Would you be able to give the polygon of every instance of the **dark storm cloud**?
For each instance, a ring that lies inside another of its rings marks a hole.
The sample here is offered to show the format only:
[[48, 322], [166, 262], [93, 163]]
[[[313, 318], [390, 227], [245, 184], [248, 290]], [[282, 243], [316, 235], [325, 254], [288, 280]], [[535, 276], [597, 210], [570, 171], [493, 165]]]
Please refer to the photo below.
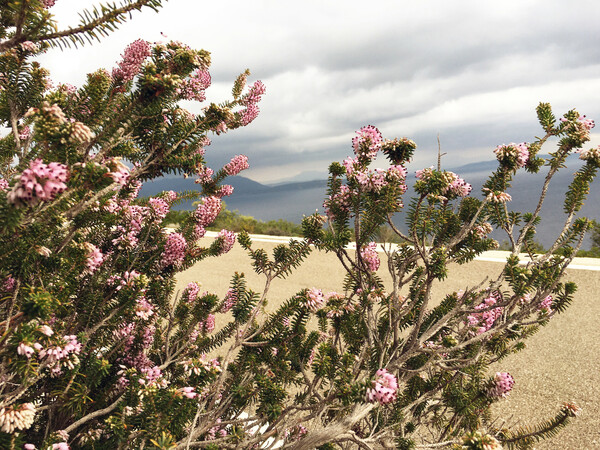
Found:
[[[171, 0], [158, 15], [143, 14], [98, 46], [74, 53], [54, 54], [45, 61], [67, 79], [75, 69], [90, 71], [101, 65], [112, 67], [127, 43], [139, 37], [152, 41], [162, 39], [159, 33], [211, 51], [213, 83], [208, 97], [219, 101], [228, 97], [234, 78], [247, 66], [254, 72], [250, 80], [261, 79], [268, 86], [259, 118], [248, 127], [216, 138], [207, 155], [212, 165], [224, 165], [233, 154], [248, 154], [252, 167], [247, 174], [263, 182], [306, 171], [325, 170], [330, 160], [341, 160], [351, 152], [350, 141], [355, 130], [368, 123], [378, 126], [387, 137], [408, 135], [421, 145], [414, 164], [430, 164], [436, 153], [438, 132], [444, 149], [455, 161], [463, 163], [491, 159], [494, 146], [507, 142], [529, 140], [539, 131], [534, 111], [538, 101], [551, 101], [559, 115], [574, 107], [594, 118], [600, 119], [600, 33], [596, 23], [600, 13], [600, 4], [592, 0], [575, 2], [517, 1], [492, 2], [431, 0], [423, 2], [376, 0], [370, 3], [307, 0], [303, 2], [262, 1], [188, 2]], [[61, 0], [55, 8], [56, 14], [67, 16], [87, 1]], [[64, 64], [77, 56], [78, 65]]]

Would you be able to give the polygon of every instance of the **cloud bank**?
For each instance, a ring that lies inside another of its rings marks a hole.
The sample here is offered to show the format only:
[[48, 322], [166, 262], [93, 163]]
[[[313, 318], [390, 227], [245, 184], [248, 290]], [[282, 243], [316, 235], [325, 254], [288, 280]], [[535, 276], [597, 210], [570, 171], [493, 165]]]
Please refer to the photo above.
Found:
[[[209, 100], [228, 98], [233, 80], [246, 67], [267, 85], [267, 94], [260, 106], [261, 114], [249, 127], [214, 139], [207, 157], [214, 166], [226, 163], [233, 154], [247, 153], [252, 168], [244, 174], [260, 182], [275, 181], [307, 171], [325, 171], [329, 163], [351, 154], [350, 141], [355, 130], [368, 123], [379, 127], [385, 137], [408, 136], [420, 145], [414, 159], [414, 168], [435, 163], [438, 133], [448, 168], [493, 158], [492, 150], [498, 144], [533, 140], [541, 132], [534, 113], [539, 101], [551, 102], [559, 115], [574, 107], [600, 122], [600, 32], [595, 19], [600, 16], [600, 3], [592, 1], [566, 2], [528, 1], [483, 2], [438, 0], [417, 2], [375, 0], [367, 4], [353, 0], [292, 2], [276, 0], [202, 2], [196, 1], [170, 0], [157, 15], [149, 11], [137, 15], [119, 31], [84, 50], [51, 51], [42, 58], [56, 80], [81, 84], [84, 74], [102, 66], [112, 68], [125, 46], [139, 37], [151, 41], [177, 40], [212, 52], [213, 86], [208, 90]], [[60, 0], [52, 10], [62, 25], [77, 23], [76, 11], [95, 3], [90, 1]]]

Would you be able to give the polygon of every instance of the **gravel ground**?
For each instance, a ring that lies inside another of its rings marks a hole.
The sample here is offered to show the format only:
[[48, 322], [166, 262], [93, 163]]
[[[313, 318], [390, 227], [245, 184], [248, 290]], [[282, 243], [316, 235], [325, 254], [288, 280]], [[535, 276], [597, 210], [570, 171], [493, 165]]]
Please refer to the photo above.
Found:
[[[508, 426], [534, 424], [552, 417], [558, 412], [562, 403], [568, 401], [574, 402], [582, 408], [581, 415], [556, 437], [538, 444], [537, 449], [600, 449], [600, 358], [599, 354], [600, 330], [598, 319], [600, 315], [600, 271], [573, 269], [568, 271], [567, 279], [577, 283], [578, 289], [572, 306], [564, 313], [552, 318], [551, 323], [527, 341], [527, 349], [518, 354], [512, 355], [496, 365], [493, 370], [510, 372], [515, 377], [515, 386], [510, 396], [497, 404], [495, 410]], [[231, 252], [221, 257], [205, 260], [179, 275], [178, 288], [182, 290], [189, 281], [202, 282], [202, 288], [223, 297], [235, 271], [245, 273], [249, 288], [261, 293], [265, 280], [254, 272], [249, 258], [237, 244]], [[344, 271], [333, 254], [313, 252], [302, 266], [285, 280], [275, 280], [272, 285], [268, 297], [273, 306], [304, 288], [315, 286], [327, 291], [341, 289]], [[437, 292], [446, 292], [461, 289], [478, 284], [483, 278], [496, 276], [502, 268], [502, 264], [490, 261], [477, 261], [465, 266], [453, 266], [448, 279], [436, 287]], [[277, 243], [267, 242], [255, 242], [254, 248], [263, 248], [269, 253]], [[385, 277], [382, 263], [381, 276]]]

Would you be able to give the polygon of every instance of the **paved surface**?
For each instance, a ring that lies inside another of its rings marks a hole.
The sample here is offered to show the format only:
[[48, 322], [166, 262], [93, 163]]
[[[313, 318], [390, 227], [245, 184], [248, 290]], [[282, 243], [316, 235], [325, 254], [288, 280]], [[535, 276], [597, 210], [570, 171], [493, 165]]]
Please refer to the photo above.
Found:
[[[507, 426], [531, 425], [553, 417], [560, 408], [562, 402], [573, 401], [582, 408], [581, 416], [555, 438], [536, 445], [536, 449], [600, 449], [600, 271], [600, 260], [578, 258], [567, 272], [566, 279], [576, 282], [579, 287], [571, 307], [564, 313], [553, 318], [548, 325], [527, 341], [527, 350], [508, 357], [490, 369], [490, 373], [506, 370], [514, 376], [516, 383], [511, 395], [497, 404], [495, 411]], [[237, 243], [231, 252], [220, 257], [206, 259], [179, 275], [178, 288], [183, 289], [188, 282], [197, 281], [203, 284], [202, 289], [224, 296], [234, 271], [246, 273], [248, 287], [261, 292], [265, 280], [254, 272], [250, 259]], [[342, 289], [344, 271], [334, 255], [314, 251], [294, 273], [284, 280], [274, 280], [268, 295], [271, 308], [276, 308], [277, 304], [302, 289], [315, 286], [328, 291]], [[477, 261], [463, 266], [452, 265], [448, 279], [434, 286], [434, 294], [440, 297], [445, 293], [476, 285], [485, 278], [498, 276], [509, 252], [489, 252]], [[254, 248], [264, 248], [269, 254], [279, 242], [288, 242], [288, 238], [268, 236], [253, 236]], [[380, 275], [388, 284], [391, 278], [383, 271], [384, 263]], [[207, 233], [206, 242], [210, 243], [217, 233]], [[217, 316], [217, 325], [222, 324]]]

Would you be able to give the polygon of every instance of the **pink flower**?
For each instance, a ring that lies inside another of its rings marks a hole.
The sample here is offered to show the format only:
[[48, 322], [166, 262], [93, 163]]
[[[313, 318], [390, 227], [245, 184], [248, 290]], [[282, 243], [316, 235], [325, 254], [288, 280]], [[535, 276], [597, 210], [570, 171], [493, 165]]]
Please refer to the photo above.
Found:
[[194, 213], [194, 216], [199, 225], [205, 227], [209, 225], [214, 221], [221, 210], [221, 200], [217, 197], [212, 196], [210, 197], [206, 197], [202, 199], [202, 203], [199, 205]]
[[396, 377], [385, 369], [380, 369], [376, 372], [376, 376], [372, 383], [372, 387], [367, 389], [367, 400], [372, 403], [377, 402], [382, 405], [394, 402], [396, 399], [398, 386]]
[[497, 372], [495, 375], [491, 385], [488, 389], [488, 394], [493, 397], [504, 398], [508, 396], [514, 384], [514, 379], [509, 373], [503, 372]]
[[198, 283], [194, 282], [189, 282], [184, 291], [183, 296], [185, 298], [187, 298], [187, 302], [190, 303], [194, 302], [197, 298], [200, 290], [200, 286]]
[[22, 342], [18, 345], [17, 350], [18, 355], [23, 355], [27, 357], [25, 358], [30, 358], [34, 353], [34, 348], [28, 345], [23, 342]]
[[242, 104], [248, 105], [257, 103], [261, 101], [262, 95], [264, 95], [266, 91], [265, 85], [258, 79], [251, 87], [248, 93], [243, 100]]
[[1, 177], [0, 178], [0, 191], [4, 191], [8, 190], [9, 186], [9, 185], [8, 181]]
[[227, 292], [220, 311], [221, 313], [225, 313], [229, 311], [237, 302], [238, 298], [237, 299], [237, 294], [235, 290], [230, 288]]
[[379, 257], [377, 253], [377, 244], [374, 242], [370, 242], [370, 243], [362, 247], [360, 251], [360, 254], [363, 260], [367, 265], [370, 271], [377, 271], [380, 265], [380, 261]]
[[47, 325], [42, 325], [39, 327], [39, 331], [43, 334], [47, 336], [50, 336], [54, 334], [54, 331]]
[[181, 83], [177, 91], [180, 96], [184, 99], [202, 102], [206, 100], [205, 91], [211, 84], [211, 78], [210, 73], [206, 70], [198, 69]]
[[233, 231], [229, 231], [223, 228], [218, 234], [217, 239], [221, 241], [221, 247], [220, 254], [224, 254], [230, 251], [233, 247], [235, 243], [236, 237], [235, 233]]
[[192, 399], [198, 396], [199, 395], [195, 392], [193, 387], [182, 387], [184, 388], [180, 388], [179, 391], [181, 394], [189, 399]]
[[224, 166], [224, 170], [226, 174], [230, 176], [234, 176], [238, 174], [242, 171], [249, 168], [248, 159], [247, 155], [235, 155], [228, 164]]
[[152, 198], [149, 200], [149, 204], [156, 217], [161, 220], [165, 218], [170, 209], [170, 206], [167, 201], [161, 198]]
[[96, 246], [86, 241], [83, 245], [86, 251], [86, 269], [88, 273], [94, 273], [100, 267], [104, 260], [104, 256]]
[[368, 125], [356, 132], [357, 136], [352, 139], [352, 144], [356, 155], [360, 158], [361, 156], [371, 160], [376, 156], [377, 152], [381, 149], [381, 145], [383, 140], [380, 131], [372, 125]]
[[212, 178], [213, 174], [214, 176], [214, 172], [212, 169], [207, 166], [203, 166], [197, 170], [197, 174], [199, 178], [195, 181], [198, 184], [205, 184], [213, 182]]
[[151, 51], [150, 44], [144, 40], [138, 39], [130, 44], [125, 50], [122, 55], [122, 59], [117, 68], [113, 69], [112, 76], [114, 80], [124, 83], [132, 80], [138, 74], [145, 59], [151, 55]]
[[208, 314], [207, 318], [204, 321], [200, 322], [200, 326], [203, 332], [207, 334], [211, 333], [215, 328], [215, 316], [212, 314]]
[[503, 307], [494, 307], [499, 299], [499, 295], [497, 292], [493, 292], [478, 305], [474, 308], [477, 310], [482, 310], [482, 312], [474, 313], [467, 317], [467, 321], [469, 325], [477, 327], [476, 332], [477, 334], [481, 334], [492, 328], [497, 319], [501, 317], [503, 313]]
[[13, 277], [9, 276], [5, 279], [5, 280], [2, 286], [2, 289], [7, 292], [11, 292], [14, 288], [16, 284], [16, 280]]
[[219, 198], [232, 195], [234, 191], [234, 187], [230, 185], [222, 185], [216, 194]]
[[503, 162], [508, 162], [514, 164], [516, 168], [520, 168], [524, 166], [528, 161], [529, 157], [529, 149], [527, 143], [514, 144], [516, 143], [512, 143], [507, 145], [499, 145], [494, 151], [498, 160], [502, 163]]
[[18, 182], [8, 194], [8, 201], [16, 205], [24, 204], [35, 205], [41, 201], [48, 201], [53, 199], [67, 188], [66, 183], [68, 176], [68, 171], [66, 166], [60, 163], [52, 162], [47, 165], [43, 163], [41, 159], [36, 159], [30, 163], [29, 168], [23, 171]]
[[491, 190], [487, 188], [483, 188], [484, 191], [488, 192], [486, 199], [489, 201], [496, 203], [505, 203], [512, 200], [512, 198], [508, 193], [496, 191], [491, 191]]
[[307, 291], [306, 296], [306, 306], [310, 311], [315, 312], [322, 308], [325, 302], [324, 296], [321, 290], [313, 287]]
[[246, 126], [252, 122], [259, 115], [260, 111], [259, 107], [254, 103], [250, 103], [241, 113], [241, 122], [243, 126]]
[[36, 448], [34, 444], [26, 443], [28, 444], [24, 444], [24, 450], [35, 450]]
[[539, 311], [544, 312], [548, 314], [552, 313], [552, 305], [553, 299], [551, 295], [549, 295], [539, 304], [538, 309]]
[[593, 148], [587, 150], [581, 149], [576, 150], [575, 153], [579, 153], [580, 154], [579, 158], [582, 160], [591, 161], [596, 161], [596, 163], [600, 163], [600, 145], [599, 147]]
[[185, 257], [185, 252], [187, 247], [187, 243], [184, 237], [179, 233], [170, 233], [167, 239], [162, 256], [161, 263], [162, 268], [172, 265], [176, 267], [180, 267]]
[[56, 1], [57, 0], [42, 0], [42, 3], [45, 8], [49, 8], [55, 5]]
[[136, 299], [136, 307], [135, 311], [136, 316], [140, 317], [141, 319], [146, 320], [151, 317], [155, 313], [153, 312], [154, 306], [143, 296]]
[[20, 46], [24, 51], [34, 52], [38, 50], [39, 48], [40, 47], [36, 44], [30, 41], [25, 41], [21, 43]]

